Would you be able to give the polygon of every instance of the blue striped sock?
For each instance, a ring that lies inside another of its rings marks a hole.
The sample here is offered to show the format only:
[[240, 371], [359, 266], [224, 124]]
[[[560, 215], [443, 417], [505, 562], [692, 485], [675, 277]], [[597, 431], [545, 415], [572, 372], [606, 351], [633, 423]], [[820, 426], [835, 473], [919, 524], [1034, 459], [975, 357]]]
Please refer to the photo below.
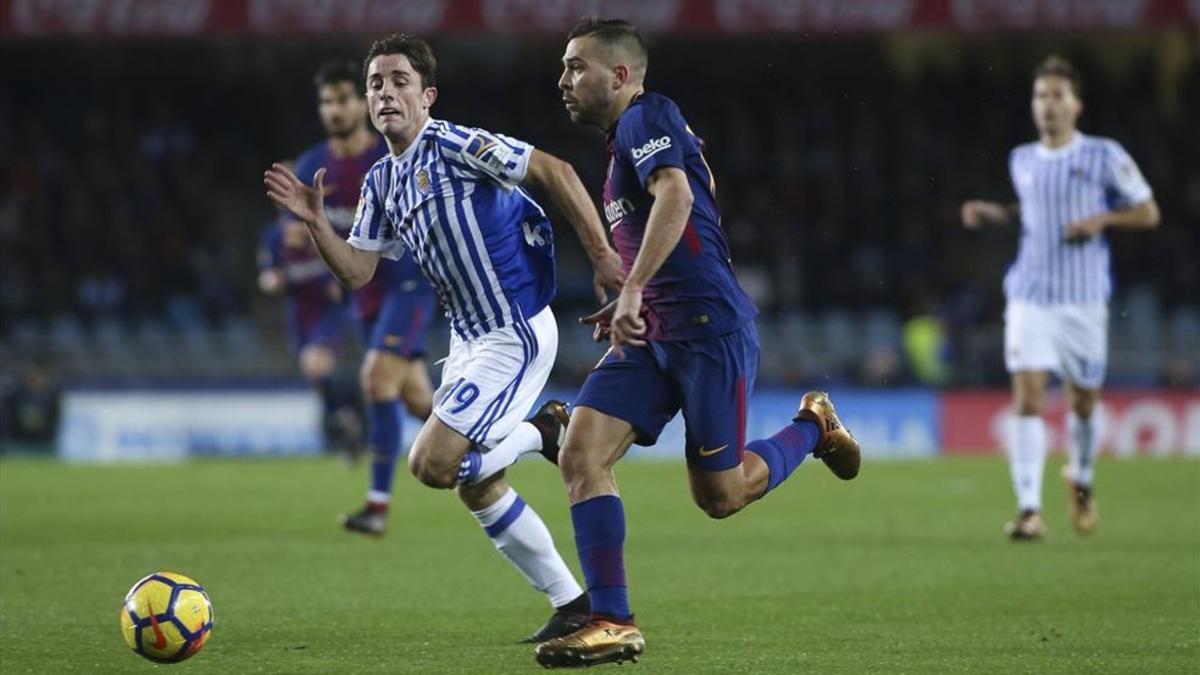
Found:
[[593, 615], [621, 622], [632, 622], [632, 613], [629, 606], [625, 571], [623, 561], [623, 547], [625, 536], [625, 518], [622, 500], [617, 495], [602, 495], [571, 506], [571, 513], [579, 559], [585, 578]]
[[368, 410], [369, 418], [368, 440], [373, 454], [373, 461], [371, 471], [371, 492], [390, 495], [395, 469], [395, 463], [400, 451], [402, 424], [401, 420], [400, 403], [396, 400], [370, 402]]
[[759, 456], [767, 465], [769, 473], [768, 486], [764, 495], [779, 485], [797, 468], [816, 446], [820, 438], [820, 432], [815, 422], [808, 420], [800, 420], [792, 423], [768, 439], [755, 440], [747, 444], [745, 449]]

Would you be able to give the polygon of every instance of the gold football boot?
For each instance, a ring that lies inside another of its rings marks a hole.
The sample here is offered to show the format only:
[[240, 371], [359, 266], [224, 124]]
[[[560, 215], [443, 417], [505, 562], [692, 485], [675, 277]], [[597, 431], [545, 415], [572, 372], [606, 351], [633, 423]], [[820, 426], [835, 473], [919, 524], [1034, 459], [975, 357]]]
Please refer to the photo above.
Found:
[[537, 662], [546, 668], [571, 667], [583, 667], [612, 662], [621, 663], [627, 660], [636, 663], [644, 650], [645, 638], [636, 626], [613, 623], [605, 620], [594, 620], [586, 626], [566, 636], [549, 640], [538, 645], [535, 654]]
[[1027, 509], [1020, 512], [1013, 521], [1006, 523], [1004, 530], [1011, 541], [1039, 541], [1044, 537], [1047, 528], [1039, 512]]
[[1077, 532], [1082, 535], [1089, 535], [1095, 528], [1099, 519], [1097, 503], [1090, 487], [1077, 484], [1070, 476], [1069, 467], [1064, 465], [1062, 469], [1062, 477], [1066, 485], [1069, 494], [1072, 523]]
[[838, 417], [833, 404], [826, 392], [810, 391], [804, 395], [794, 421], [807, 420], [817, 424], [821, 437], [811, 455], [822, 460], [837, 477], [843, 480], [850, 480], [858, 476], [861, 460], [860, 445]]

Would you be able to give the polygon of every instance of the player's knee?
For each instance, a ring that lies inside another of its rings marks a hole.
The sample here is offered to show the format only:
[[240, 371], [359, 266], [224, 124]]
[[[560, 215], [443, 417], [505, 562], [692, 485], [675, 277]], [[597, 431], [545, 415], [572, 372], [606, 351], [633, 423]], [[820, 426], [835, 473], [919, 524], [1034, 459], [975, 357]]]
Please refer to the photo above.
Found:
[[1017, 415], [1022, 416], [1042, 416], [1044, 395], [1040, 391], [1019, 390], [1014, 401], [1014, 408]]
[[427, 392], [422, 392], [416, 393], [405, 390], [402, 394], [402, 399], [406, 409], [410, 414], [419, 419], [423, 420], [427, 419], [432, 413], [432, 396]]
[[559, 467], [569, 493], [574, 489], [581, 489], [585, 486], [602, 478], [605, 472], [605, 466], [591, 453], [584, 452], [568, 443], [560, 451], [558, 459]]
[[437, 489], [451, 489], [457, 484], [457, 465], [440, 460], [432, 453], [423, 451], [415, 446], [409, 454], [408, 462], [409, 470], [415, 478], [426, 486]]
[[1022, 373], [1015, 376], [1013, 382], [1014, 410], [1017, 415], [1024, 416], [1041, 416], [1043, 412], [1046, 385], [1044, 376], [1038, 374]]
[[324, 347], [309, 346], [302, 351], [300, 357], [300, 368], [304, 377], [311, 382], [316, 382], [330, 375], [334, 369], [336, 362], [332, 352]]
[[738, 500], [726, 497], [706, 497], [702, 498], [698, 498], [697, 502], [700, 507], [710, 518], [717, 519], [723, 519], [733, 515], [742, 509], [744, 505]]
[[366, 365], [360, 373], [360, 384], [365, 400], [380, 401], [397, 399], [399, 395], [399, 387], [395, 377], [389, 372], [384, 367]]
[[1091, 417], [1095, 410], [1098, 401], [1098, 397], [1092, 394], [1088, 393], [1086, 394], [1076, 394], [1071, 403], [1072, 410], [1076, 416], [1084, 419]]
[[1019, 416], [1042, 416], [1042, 407], [1038, 402], [1030, 401], [1024, 401], [1019, 403], [1015, 406], [1016, 414]]

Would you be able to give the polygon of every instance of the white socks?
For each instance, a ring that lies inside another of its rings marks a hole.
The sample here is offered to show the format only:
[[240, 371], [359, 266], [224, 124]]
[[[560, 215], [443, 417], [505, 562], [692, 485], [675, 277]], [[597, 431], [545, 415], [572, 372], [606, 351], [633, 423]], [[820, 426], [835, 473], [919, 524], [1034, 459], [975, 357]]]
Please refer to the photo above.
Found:
[[512, 432], [495, 446], [483, 453], [478, 447], [469, 450], [463, 458], [458, 474], [459, 484], [476, 484], [489, 478], [515, 463], [524, 455], [540, 451], [542, 447], [541, 433], [531, 422], [520, 422]]
[[1094, 466], [1099, 450], [1102, 432], [1099, 407], [1088, 418], [1082, 418], [1073, 412], [1068, 414], [1068, 432], [1069, 476], [1077, 485], [1091, 487], [1093, 480]]
[[1009, 443], [1008, 452], [1011, 476], [1018, 503], [1018, 510], [1041, 510], [1041, 499], [1044, 464], [1047, 451], [1046, 430], [1044, 420], [1039, 416], [1014, 416], [1013, 427], [1008, 439]]
[[552, 607], [560, 607], [580, 596], [584, 592], [555, 548], [552, 536], [542, 520], [513, 489], [509, 489], [497, 502], [473, 514], [500, 552], [510, 561], [533, 587], [546, 594]]

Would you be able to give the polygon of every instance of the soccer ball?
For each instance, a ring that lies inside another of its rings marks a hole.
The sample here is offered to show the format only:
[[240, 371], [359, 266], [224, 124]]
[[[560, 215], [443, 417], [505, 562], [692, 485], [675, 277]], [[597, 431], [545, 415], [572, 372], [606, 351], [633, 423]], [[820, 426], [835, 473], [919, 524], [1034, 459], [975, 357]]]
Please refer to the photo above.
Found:
[[203, 587], [189, 577], [171, 572], [159, 572], [149, 575], [136, 582], [126, 595], [120, 611], [122, 633], [126, 642], [135, 652], [155, 662], [178, 662], [188, 658], [200, 650], [210, 636], [213, 624], [213, 614], [210, 600]]

